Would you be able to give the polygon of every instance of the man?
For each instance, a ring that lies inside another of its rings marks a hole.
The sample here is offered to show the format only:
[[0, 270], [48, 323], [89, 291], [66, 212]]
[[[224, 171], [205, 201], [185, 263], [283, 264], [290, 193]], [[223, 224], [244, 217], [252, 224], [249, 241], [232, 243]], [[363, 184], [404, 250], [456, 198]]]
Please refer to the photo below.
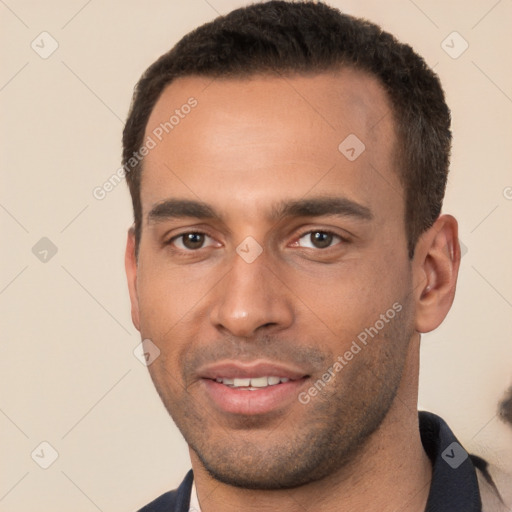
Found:
[[123, 137], [123, 162], [133, 202], [135, 222], [127, 237], [126, 264], [134, 325], [141, 333], [154, 385], [190, 448], [192, 467], [179, 489], [165, 494], [141, 510], [148, 511], [414, 511], [481, 511], [483, 496], [491, 495], [502, 506], [492, 482], [487, 482], [441, 417], [417, 410], [420, 335], [436, 328], [443, 321], [453, 302], [460, 258], [456, 219], [440, 213], [447, 177], [451, 137], [449, 112], [437, 77], [414, 52], [372, 23], [347, 16], [321, 3], [273, 1], [239, 9], [191, 32], [146, 71], [138, 83]]

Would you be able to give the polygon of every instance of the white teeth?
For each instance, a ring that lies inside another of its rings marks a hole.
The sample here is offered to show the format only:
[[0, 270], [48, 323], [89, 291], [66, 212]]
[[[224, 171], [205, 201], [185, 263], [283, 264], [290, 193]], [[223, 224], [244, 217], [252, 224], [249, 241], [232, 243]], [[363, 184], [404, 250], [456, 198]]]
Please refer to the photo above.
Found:
[[250, 379], [250, 383], [251, 387], [262, 388], [262, 387], [266, 387], [269, 385], [267, 377], [261, 377], [257, 378], [252, 378]]
[[215, 378], [216, 382], [232, 387], [255, 388], [262, 388], [275, 385], [287, 382], [291, 379], [285, 377], [281, 378], [274, 376], [262, 376], [264, 377], [250, 378], [236, 378], [232, 379], [228, 378]]
[[235, 378], [234, 381], [233, 386], [236, 387], [246, 387], [250, 386], [251, 380], [250, 378]]

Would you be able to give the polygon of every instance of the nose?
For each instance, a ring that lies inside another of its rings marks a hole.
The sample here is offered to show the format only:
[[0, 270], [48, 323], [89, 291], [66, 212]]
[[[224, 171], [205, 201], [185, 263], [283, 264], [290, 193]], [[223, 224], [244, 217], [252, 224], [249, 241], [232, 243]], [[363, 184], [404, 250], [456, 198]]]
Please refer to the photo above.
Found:
[[215, 288], [214, 303], [210, 315], [211, 322], [218, 330], [227, 331], [234, 336], [247, 338], [253, 336], [259, 331], [273, 332], [285, 329], [292, 324], [294, 318], [290, 291], [278, 275], [277, 269], [271, 267], [272, 263], [264, 251], [256, 260], [249, 263], [235, 253], [232, 258], [230, 271]]

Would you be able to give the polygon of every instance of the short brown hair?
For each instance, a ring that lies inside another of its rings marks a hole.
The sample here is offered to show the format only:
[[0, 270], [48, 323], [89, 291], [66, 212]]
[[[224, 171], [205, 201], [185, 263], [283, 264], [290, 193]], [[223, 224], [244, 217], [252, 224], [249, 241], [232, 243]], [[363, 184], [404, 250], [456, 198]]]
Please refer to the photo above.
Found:
[[[163, 55], [145, 71], [135, 88], [132, 104], [123, 133], [123, 163], [125, 170], [130, 159], [143, 143], [145, 130], [150, 114], [165, 87], [178, 78], [186, 76], [229, 77], [238, 78], [262, 74], [312, 74], [347, 66], [367, 72], [376, 77], [385, 89], [392, 104], [398, 143], [397, 159], [399, 176], [405, 192], [405, 222], [409, 256], [412, 258], [418, 237], [435, 222], [440, 213], [446, 186], [451, 146], [450, 115], [438, 77], [409, 46], [401, 43], [377, 25], [342, 13], [338, 10], [319, 2], [292, 2], [276, 0], [240, 8], [199, 27], [185, 36], [168, 52]], [[126, 173], [132, 199], [134, 212], [136, 248], [140, 241], [142, 218], [140, 191], [142, 160]]]

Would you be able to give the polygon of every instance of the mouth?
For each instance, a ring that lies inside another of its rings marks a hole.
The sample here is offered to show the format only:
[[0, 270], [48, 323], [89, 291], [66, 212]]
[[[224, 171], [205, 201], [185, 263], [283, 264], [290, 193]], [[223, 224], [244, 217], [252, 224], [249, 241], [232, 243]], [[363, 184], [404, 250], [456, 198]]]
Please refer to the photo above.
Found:
[[231, 388], [253, 391], [289, 382], [291, 379], [286, 377], [268, 376], [264, 376], [260, 377], [238, 378], [225, 378], [219, 377], [215, 379], [215, 381]]
[[224, 414], [249, 415], [262, 415], [278, 410], [283, 410], [293, 406], [297, 402], [299, 393], [309, 377], [307, 373], [298, 368], [263, 362], [243, 363], [230, 361], [203, 368], [200, 372], [202, 387], [208, 401], [217, 411]]

